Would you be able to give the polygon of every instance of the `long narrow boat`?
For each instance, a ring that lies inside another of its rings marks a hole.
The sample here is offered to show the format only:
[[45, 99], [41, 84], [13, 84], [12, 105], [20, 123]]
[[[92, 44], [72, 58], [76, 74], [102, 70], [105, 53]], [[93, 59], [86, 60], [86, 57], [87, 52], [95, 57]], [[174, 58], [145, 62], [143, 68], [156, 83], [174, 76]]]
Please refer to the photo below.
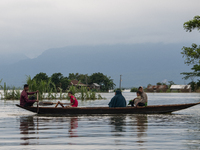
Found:
[[200, 102], [197, 103], [182, 104], [166, 105], [155, 105], [144, 107], [120, 107], [116, 108], [102, 107], [86, 107], [68, 108], [64, 108], [60, 107], [56, 108], [52, 107], [39, 107], [39, 109], [36, 108], [38, 107], [24, 107], [17, 104], [16, 106], [20, 107], [20, 108], [36, 113], [38, 109], [38, 114], [79, 114], [120, 114], [163, 114], [170, 113], [176, 111], [178, 111], [184, 109], [200, 104]]

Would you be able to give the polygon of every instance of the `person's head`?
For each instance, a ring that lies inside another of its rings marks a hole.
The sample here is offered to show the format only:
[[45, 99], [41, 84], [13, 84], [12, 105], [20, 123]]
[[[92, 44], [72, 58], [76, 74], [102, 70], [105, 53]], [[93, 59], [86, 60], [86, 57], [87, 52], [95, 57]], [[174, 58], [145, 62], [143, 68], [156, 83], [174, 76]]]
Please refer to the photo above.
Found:
[[29, 90], [29, 88], [28, 84], [25, 84], [24, 86], [24, 90], [27, 91]]
[[136, 92], [137, 96], [141, 96], [142, 92], [141, 94], [141, 91], [138, 91]]
[[68, 93], [69, 98], [70, 97], [74, 95], [73, 94], [70, 90]]
[[116, 90], [115, 95], [121, 94], [121, 91], [120, 90]]
[[141, 85], [138, 89], [138, 91], [143, 92], [143, 87]]

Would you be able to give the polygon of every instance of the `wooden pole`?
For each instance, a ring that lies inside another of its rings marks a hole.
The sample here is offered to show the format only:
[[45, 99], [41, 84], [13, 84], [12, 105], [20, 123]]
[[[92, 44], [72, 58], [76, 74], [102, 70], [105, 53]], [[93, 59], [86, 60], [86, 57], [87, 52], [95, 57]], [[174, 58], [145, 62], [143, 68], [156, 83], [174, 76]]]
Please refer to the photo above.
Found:
[[39, 112], [39, 108], [38, 95], [38, 91], [37, 93], [37, 113]]
[[122, 82], [121, 76], [123, 75], [120, 75], [120, 81], [119, 88], [121, 91], [121, 80]]

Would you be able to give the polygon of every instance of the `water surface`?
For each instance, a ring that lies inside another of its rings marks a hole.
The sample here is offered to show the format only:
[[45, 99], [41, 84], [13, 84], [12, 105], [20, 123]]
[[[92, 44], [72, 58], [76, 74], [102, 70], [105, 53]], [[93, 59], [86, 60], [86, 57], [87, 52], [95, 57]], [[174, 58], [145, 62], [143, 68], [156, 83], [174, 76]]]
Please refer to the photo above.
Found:
[[[187, 109], [173, 113], [170, 115], [90, 115], [58, 116], [38, 115], [16, 107], [15, 104], [20, 102], [18, 101], [8, 101], [0, 100], [0, 149], [46, 149], [50, 150], [57, 149], [139, 149], [143, 150], [160, 149], [200, 149], [200, 105]], [[148, 93], [149, 105], [172, 104], [200, 102], [200, 94], [194, 93]], [[102, 95], [108, 99], [104, 100], [79, 101], [79, 106], [107, 106], [109, 100], [113, 97], [114, 93], [103, 93]], [[135, 93], [123, 93], [123, 94], [127, 100], [131, 99], [135, 97]], [[67, 100], [63, 100], [63, 102], [68, 102]]]

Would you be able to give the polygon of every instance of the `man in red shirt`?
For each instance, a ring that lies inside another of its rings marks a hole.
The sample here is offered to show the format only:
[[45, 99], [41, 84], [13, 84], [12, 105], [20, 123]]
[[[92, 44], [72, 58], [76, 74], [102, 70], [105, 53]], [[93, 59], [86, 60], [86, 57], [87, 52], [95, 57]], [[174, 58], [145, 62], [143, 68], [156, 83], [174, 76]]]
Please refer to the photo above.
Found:
[[31, 106], [36, 102], [38, 102], [38, 100], [32, 100], [28, 99], [28, 95], [32, 95], [39, 92], [38, 90], [35, 92], [28, 92], [29, 89], [28, 84], [26, 84], [24, 85], [24, 89], [21, 93], [20, 100], [20, 105], [25, 107], [30, 106]]

